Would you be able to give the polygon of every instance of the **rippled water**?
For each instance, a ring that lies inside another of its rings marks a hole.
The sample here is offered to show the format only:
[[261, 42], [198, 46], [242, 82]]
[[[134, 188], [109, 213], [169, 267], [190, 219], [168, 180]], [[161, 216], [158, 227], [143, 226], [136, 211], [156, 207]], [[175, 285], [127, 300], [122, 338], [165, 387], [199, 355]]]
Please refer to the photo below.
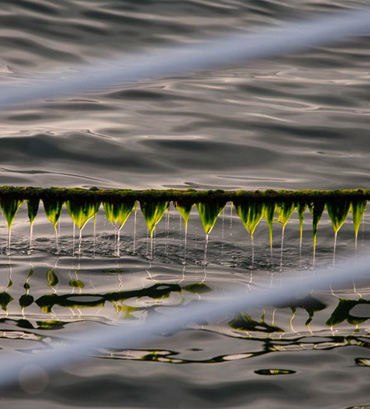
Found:
[[[241, 189], [369, 187], [369, 61], [368, 38], [233, 68], [122, 85], [113, 89], [102, 89], [77, 97], [42, 102], [0, 113], [0, 183], [12, 185], [156, 188], [180, 187]], [[68, 366], [31, 386], [24, 382], [2, 392], [2, 405], [26, 408], [79, 408], [84, 407], [187, 408], [208, 407], [231, 408], [284, 408], [311, 407], [331, 408], [370, 407], [369, 378], [370, 356], [369, 345], [370, 288], [351, 288], [311, 294], [286, 306], [268, 306], [263, 310], [228, 316], [218, 322], [191, 327], [177, 334], [164, 334], [158, 341], [140, 345], [128, 351], [120, 349], [119, 341], [96, 352], [95, 357], [82, 364]], [[43, 215], [37, 216], [31, 254], [29, 250], [29, 230], [24, 208], [16, 218], [12, 234], [12, 253], [7, 256], [7, 234], [4, 218], [0, 225], [0, 236], [2, 275], [0, 342], [1, 353], [31, 354], [68, 341], [68, 334], [98, 325], [133, 325], [156, 314], [160, 314], [240, 286], [251, 292], [257, 286], [280, 286], [291, 273], [312, 274], [311, 218], [306, 217], [302, 260], [299, 256], [297, 216], [288, 224], [280, 273], [280, 225], [274, 226], [274, 258], [271, 264], [266, 224], [261, 224], [257, 229], [254, 268], [248, 235], [228, 206], [212, 233], [204, 266], [204, 235], [195, 211], [190, 221], [185, 266], [184, 227], [174, 209], [161, 221], [156, 232], [153, 262], [148, 261], [149, 241], [139, 212], [135, 245], [133, 215], [122, 231], [120, 257], [116, 256], [114, 230], [99, 211], [95, 238], [91, 222], [84, 231], [81, 255], [76, 254], [79, 240], [72, 241], [72, 223], [65, 213], [60, 228], [60, 253], [56, 254], [53, 228]], [[272, 25], [342, 9], [357, 8], [367, 5], [366, 1], [222, 1], [120, 1], [66, 0], [60, 3], [43, 0], [3, 0], [0, 15], [0, 83], [26, 84], [30, 77], [44, 78], [49, 72], [60, 75], [78, 69], [80, 63], [93, 64], [125, 54], [186, 43], [234, 29], [252, 31], [264, 25]], [[317, 265], [332, 266], [333, 231], [326, 217], [319, 227]], [[353, 229], [349, 220], [338, 234], [337, 262], [354, 255]], [[369, 253], [368, 214], [359, 238], [359, 254]]]

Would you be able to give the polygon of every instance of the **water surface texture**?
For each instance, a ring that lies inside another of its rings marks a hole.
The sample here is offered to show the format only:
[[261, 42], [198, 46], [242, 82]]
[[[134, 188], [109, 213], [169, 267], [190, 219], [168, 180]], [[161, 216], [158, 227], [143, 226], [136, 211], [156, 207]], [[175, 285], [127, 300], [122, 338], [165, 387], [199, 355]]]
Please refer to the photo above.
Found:
[[[0, 183], [9, 185], [152, 188], [295, 189], [369, 188], [370, 157], [369, 132], [369, 42], [366, 37], [341, 44], [232, 68], [127, 84], [74, 97], [43, 101], [0, 113]], [[194, 208], [190, 217], [187, 240], [182, 219], [173, 206], [157, 226], [152, 249], [141, 213], [132, 214], [122, 230], [118, 248], [115, 230], [98, 210], [95, 233], [92, 220], [86, 225], [80, 247], [77, 227], [73, 241], [72, 222], [63, 208], [56, 246], [54, 229], [41, 210], [36, 218], [31, 248], [26, 210], [24, 203], [14, 221], [9, 255], [7, 225], [3, 215], [0, 226], [1, 271], [0, 284], [0, 354], [34, 354], [68, 340], [68, 334], [98, 325], [103, 329], [111, 325], [136, 325], [156, 314], [164, 314], [244, 285], [247, 293], [260, 286], [279, 286], [292, 274], [313, 274], [312, 219], [307, 210], [304, 222], [302, 252], [299, 248], [299, 223], [296, 211], [288, 223], [281, 251], [281, 226], [274, 222], [271, 260], [267, 222], [263, 220], [256, 229], [253, 255], [249, 235], [229, 204], [212, 230], [205, 255], [205, 235]], [[71, 365], [54, 374], [42, 374], [33, 384], [22, 375], [18, 384], [1, 392], [2, 405], [26, 408], [287, 408], [370, 408], [370, 354], [369, 350], [370, 286], [354, 286], [309, 295], [285, 305], [268, 305], [260, 310], [226, 316], [218, 322], [192, 326], [176, 334], [162, 334], [157, 341], [122, 350], [118, 340], [97, 351], [85, 364]], [[139, 51], [152, 51], [193, 42], [234, 30], [250, 31], [336, 11], [367, 7], [367, 1], [216, 1], [183, 1], [3, 0], [0, 15], [0, 83], [17, 85], [52, 74], [62, 75], [79, 69], [80, 64], [95, 64]], [[339, 232], [335, 260], [333, 256], [334, 231], [325, 213], [317, 237], [316, 265], [324, 268], [356, 254], [351, 215]], [[369, 217], [366, 213], [358, 237], [357, 256], [369, 254]]]

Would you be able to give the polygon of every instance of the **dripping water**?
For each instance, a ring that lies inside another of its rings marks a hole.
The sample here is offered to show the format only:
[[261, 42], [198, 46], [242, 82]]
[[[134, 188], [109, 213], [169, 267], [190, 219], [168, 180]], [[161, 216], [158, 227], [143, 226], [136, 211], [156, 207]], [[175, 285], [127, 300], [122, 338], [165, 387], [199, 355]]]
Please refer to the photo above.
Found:
[[337, 232], [335, 232], [334, 237], [333, 255], [333, 259], [332, 264], [334, 268], [335, 265], [336, 254], [337, 238]]
[[133, 255], [137, 254], [136, 253], [136, 241], [137, 219], [137, 205], [135, 201], [134, 214], [134, 228], [133, 237]]
[[254, 267], [255, 255], [255, 249], [254, 238], [253, 234], [250, 235], [251, 241], [251, 249], [252, 253], [251, 260], [251, 265], [252, 269]]
[[147, 227], [146, 234], [146, 256], [148, 259], [149, 255], [149, 230]]
[[33, 231], [33, 223], [30, 223], [29, 239], [29, 253], [33, 252], [32, 251], [32, 247]]
[[299, 244], [299, 264], [301, 270], [302, 268], [302, 254], [303, 236], [303, 226], [300, 221], [300, 227]]
[[185, 222], [184, 229], [184, 259], [183, 264], [186, 265], [187, 251], [187, 244], [188, 228], [188, 224], [189, 223]]
[[234, 204], [230, 203], [230, 220], [229, 231], [229, 235], [230, 239], [232, 237], [232, 233], [233, 219], [233, 205]]
[[362, 218], [362, 240], [361, 245], [362, 253], [364, 248], [365, 234], [365, 213], [364, 211]]
[[11, 227], [8, 227], [8, 254], [10, 257], [11, 253]]
[[155, 255], [156, 240], [157, 230], [156, 228], [155, 228], [152, 235], [151, 250], [151, 259], [153, 259]]
[[80, 257], [82, 253], [82, 228], [80, 228], [79, 231], [79, 238], [78, 253]]
[[208, 248], [209, 238], [209, 234], [207, 233], [205, 238], [204, 253], [204, 265], [207, 265], [207, 256]]
[[95, 257], [96, 251], [96, 222], [97, 214], [98, 213], [94, 214], [93, 227], [93, 254]]
[[74, 222], [72, 222], [73, 226], [73, 231], [72, 235], [73, 233], [72, 242], [72, 254], [74, 258], [75, 255], [75, 233], [76, 227]]
[[57, 255], [59, 252], [59, 247], [58, 232], [58, 227], [57, 229], [58, 224], [57, 223], [54, 227], [55, 233], [56, 251]]
[[280, 260], [280, 271], [284, 270], [283, 269], [283, 257], [284, 243], [285, 227], [284, 225], [282, 228], [281, 239], [281, 243]]
[[181, 256], [182, 250], [182, 217], [179, 212], [179, 253]]
[[316, 260], [316, 238], [313, 238], [313, 251], [312, 262], [312, 266], [313, 270], [315, 270]]
[[118, 228], [116, 228], [116, 257], [120, 258], [120, 238], [121, 228], [122, 226]]
[[224, 233], [225, 215], [225, 210], [223, 209], [222, 213], [222, 217], [221, 234], [221, 264], [223, 263], [224, 251]]
[[149, 239], [150, 241], [150, 253], [148, 255], [149, 260], [153, 260], [153, 242], [154, 230], [150, 235]]
[[273, 265], [273, 242], [272, 227], [269, 226], [269, 233], [270, 249], [270, 258], [271, 268]]
[[167, 209], [165, 227], [165, 257], [169, 256], [168, 255], [168, 247], [169, 235], [170, 221], [171, 207], [171, 203], [170, 203]]

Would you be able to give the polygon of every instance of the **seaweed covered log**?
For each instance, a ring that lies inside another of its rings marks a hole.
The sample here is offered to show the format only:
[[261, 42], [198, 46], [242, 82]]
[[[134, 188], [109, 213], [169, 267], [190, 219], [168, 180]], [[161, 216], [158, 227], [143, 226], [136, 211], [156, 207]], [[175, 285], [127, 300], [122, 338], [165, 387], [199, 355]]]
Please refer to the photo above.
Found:
[[230, 202], [246, 200], [262, 200], [265, 202], [289, 202], [309, 204], [317, 200], [328, 202], [337, 200], [341, 201], [345, 200], [350, 201], [370, 200], [370, 189], [317, 190], [300, 190], [296, 191], [288, 190], [283, 190], [247, 191], [243, 190], [235, 191], [213, 190], [196, 190], [192, 189], [182, 190], [171, 189], [157, 190], [108, 189], [99, 189], [94, 187], [90, 189], [76, 188], [64, 188], [54, 187], [48, 188], [28, 187], [0, 186], [0, 199], [6, 197], [10, 199], [27, 200], [41, 200], [48, 199], [52, 201], [60, 200], [65, 203], [73, 199], [83, 199], [94, 202], [120, 202], [124, 199], [127, 200], [130, 198], [135, 201], [168, 201], [192, 204], [217, 200], [224, 202]]

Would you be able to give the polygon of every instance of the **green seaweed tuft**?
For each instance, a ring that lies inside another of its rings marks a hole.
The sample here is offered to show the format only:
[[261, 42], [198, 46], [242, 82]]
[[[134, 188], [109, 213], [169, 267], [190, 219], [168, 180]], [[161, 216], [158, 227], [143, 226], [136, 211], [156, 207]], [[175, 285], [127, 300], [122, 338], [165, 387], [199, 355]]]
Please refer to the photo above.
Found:
[[351, 207], [350, 209], [352, 213], [353, 219], [353, 224], [356, 238], [357, 238], [359, 229], [360, 226], [363, 218], [363, 216], [366, 210], [367, 202], [366, 200], [356, 200], [351, 203]]
[[296, 207], [295, 203], [293, 202], [285, 201], [281, 201], [277, 203], [276, 204], [275, 208], [278, 216], [278, 222], [282, 225], [282, 229], [286, 229], [285, 228]]
[[100, 202], [90, 201], [83, 198], [79, 199], [80, 198], [76, 198], [69, 200], [66, 204], [67, 210], [72, 220], [81, 231], [88, 221], [94, 217], [97, 213], [100, 206]]
[[270, 247], [271, 253], [272, 251], [273, 237], [273, 226], [275, 214], [275, 202], [269, 201], [267, 201], [263, 203], [263, 216], [265, 219], [267, 223], [269, 231], [269, 235]]
[[8, 228], [10, 230], [16, 214], [18, 211], [23, 201], [21, 200], [12, 198], [8, 196], [6, 196], [1, 198], [1, 200], [0, 204], [6, 220], [7, 220]]
[[56, 232], [57, 225], [61, 215], [62, 210], [64, 203], [64, 201], [57, 198], [53, 199], [49, 198], [45, 198], [43, 199], [44, 209], [45, 213], [49, 221], [53, 224], [55, 230]]
[[238, 215], [242, 222], [245, 228], [253, 239], [254, 233], [263, 216], [263, 212], [264, 208], [263, 203], [259, 201], [253, 201], [249, 200], [243, 201], [237, 200], [233, 202]]
[[135, 204], [135, 200], [131, 199], [125, 199], [124, 201], [118, 202], [103, 202], [104, 211], [109, 222], [119, 230], [123, 227], [130, 215]]
[[169, 201], [140, 200], [140, 206], [144, 219], [146, 223], [151, 237], [153, 236], [153, 233], [156, 226], [159, 223], [167, 209], [169, 205]]
[[303, 224], [305, 211], [307, 210], [307, 204], [303, 202], [298, 202], [296, 205], [298, 213], [299, 221], [299, 236], [300, 246], [302, 245], [303, 233]]
[[224, 209], [226, 202], [217, 200], [207, 201], [197, 203], [197, 207], [204, 230], [207, 236], [211, 232], [216, 222], [218, 217]]
[[70, 286], [74, 288], [78, 288], [81, 289], [85, 287], [84, 283], [81, 281], [77, 279], [72, 279], [71, 281], [70, 279], [69, 286]]
[[192, 209], [194, 205], [194, 203], [188, 202], [179, 201], [175, 201], [174, 204], [175, 207], [182, 217], [184, 221], [185, 229], [187, 228], [188, 222], [190, 215]]
[[33, 224], [38, 212], [40, 199], [36, 197], [33, 197], [27, 200], [28, 212], [28, 217], [31, 225]]
[[51, 269], [47, 272], [46, 277], [48, 282], [48, 286], [51, 288], [54, 288], [59, 282], [59, 280], [53, 269]]
[[331, 200], [327, 201], [326, 205], [329, 217], [331, 221], [334, 232], [337, 233], [347, 219], [349, 213], [351, 202], [344, 200]]
[[318, 226], [325, 208], [325, 204], [326, 203], [321, 200], [316, 200], [312, 202], [311, 202], [309, 206], [310, 211], [312, 215], [313, 221], [313, 252], [313, 257], [315, 261], [316, 244], [317, 240]]

